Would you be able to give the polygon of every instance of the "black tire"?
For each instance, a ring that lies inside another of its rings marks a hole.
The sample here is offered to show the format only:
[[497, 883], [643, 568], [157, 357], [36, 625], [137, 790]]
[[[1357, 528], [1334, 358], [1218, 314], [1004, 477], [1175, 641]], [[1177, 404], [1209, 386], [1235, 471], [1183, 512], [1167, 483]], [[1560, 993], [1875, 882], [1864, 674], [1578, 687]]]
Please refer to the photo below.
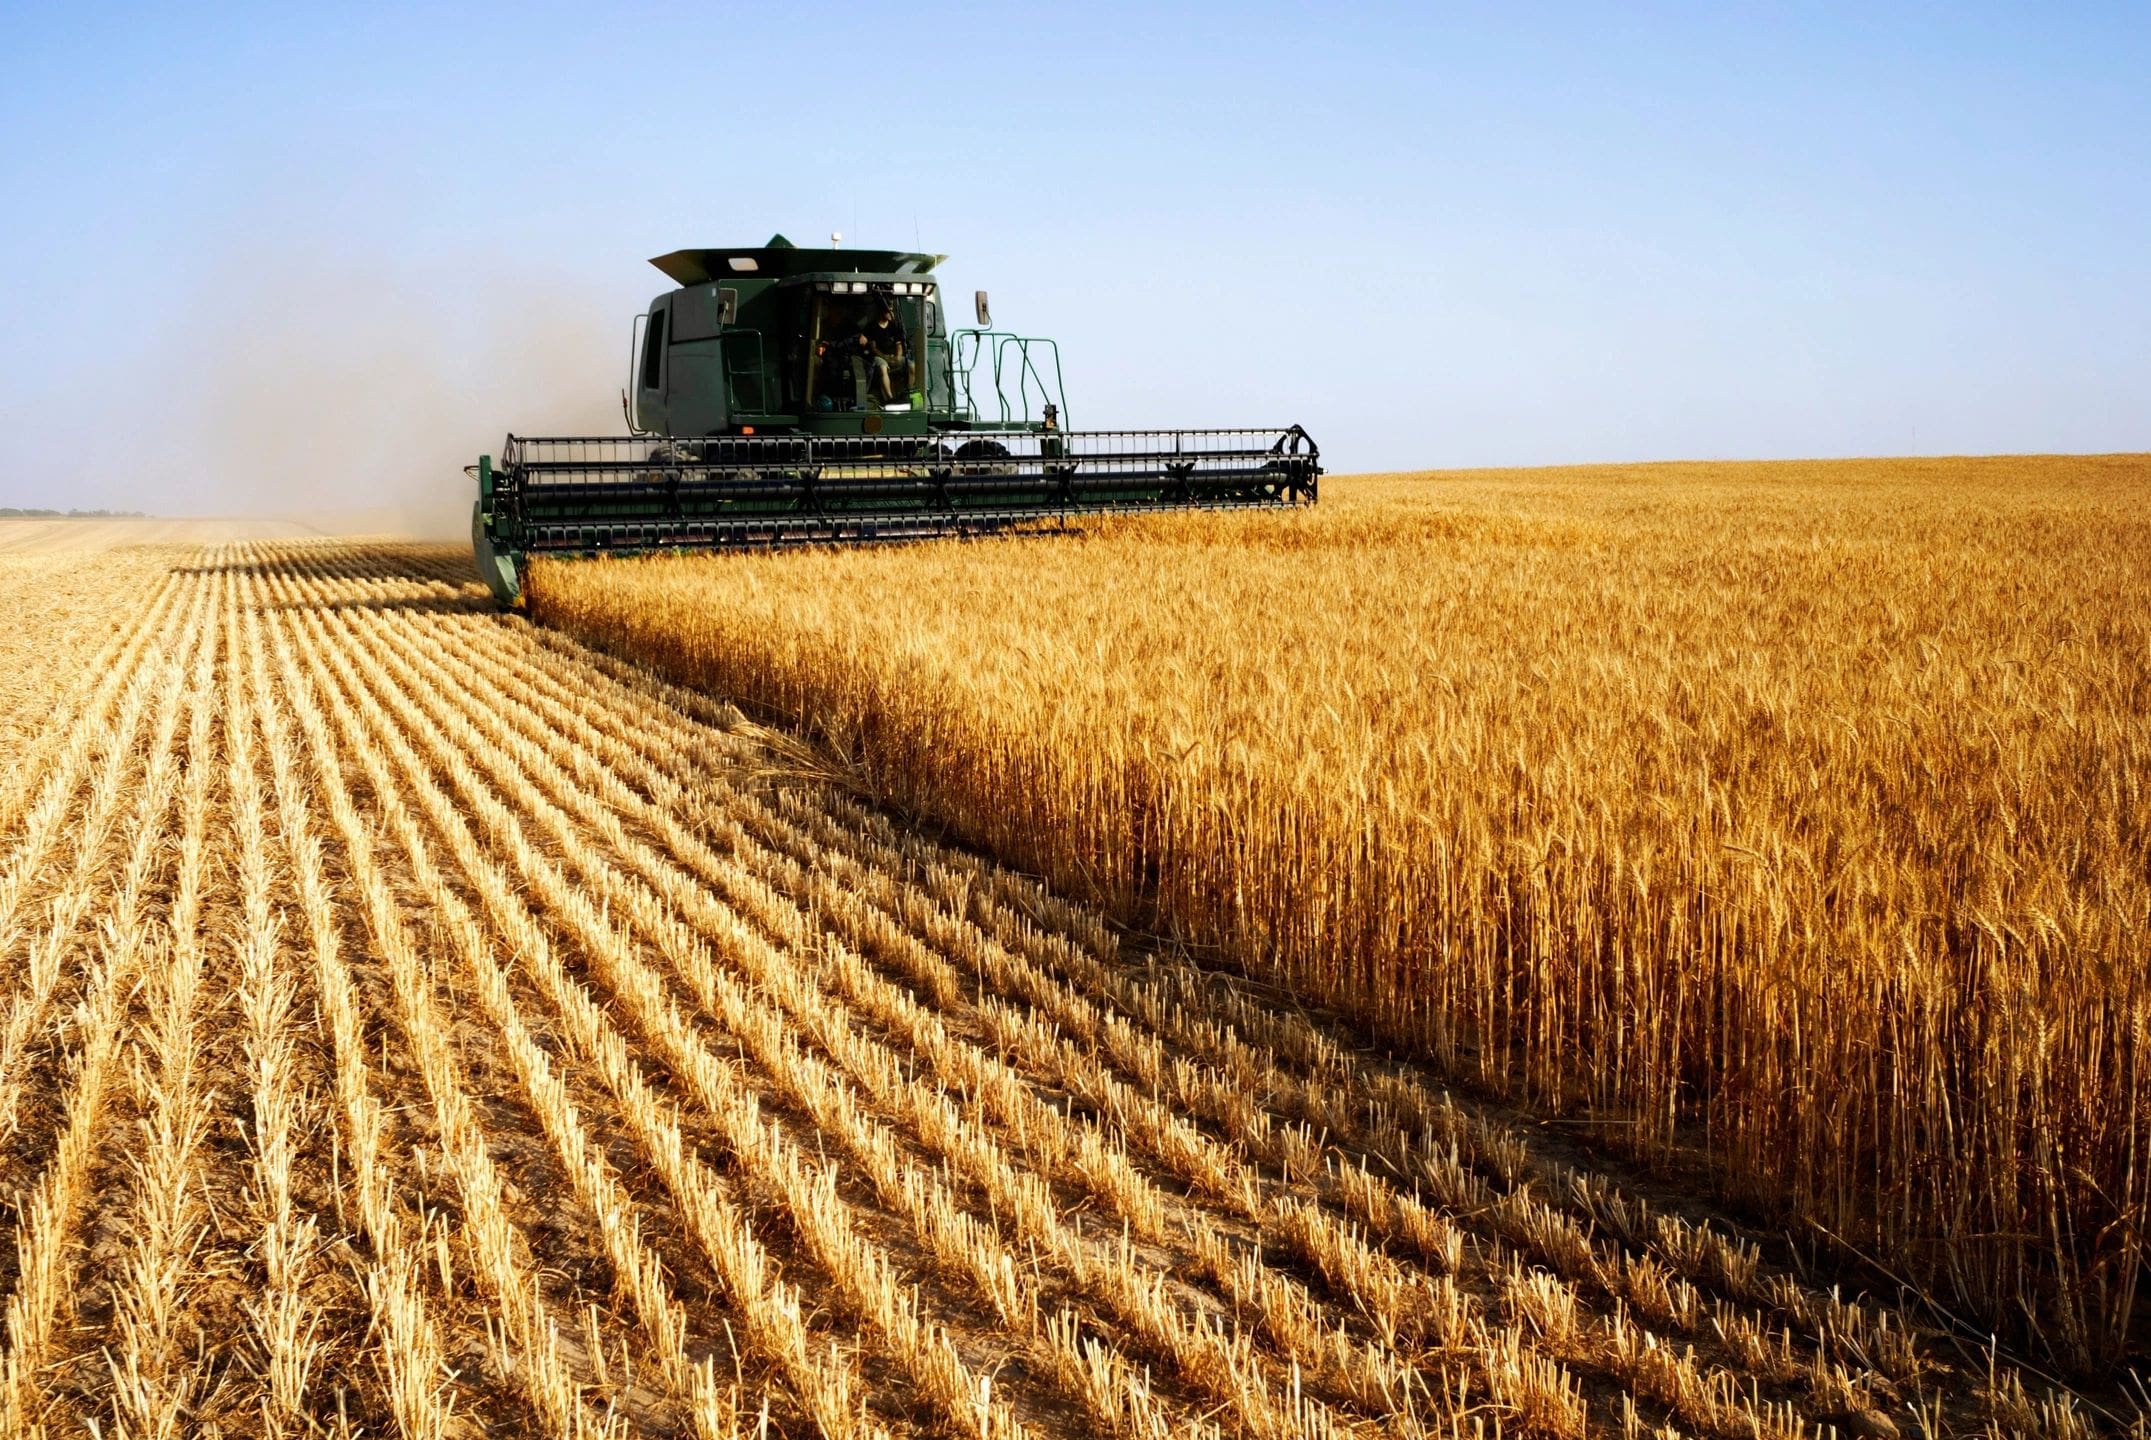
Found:
[[966, 441], [955, 453], [955, 473], [962, 477], [1003, 477], [1016, 475], [1017, 471], [1006, 446], [997, 441], [982, 439]]

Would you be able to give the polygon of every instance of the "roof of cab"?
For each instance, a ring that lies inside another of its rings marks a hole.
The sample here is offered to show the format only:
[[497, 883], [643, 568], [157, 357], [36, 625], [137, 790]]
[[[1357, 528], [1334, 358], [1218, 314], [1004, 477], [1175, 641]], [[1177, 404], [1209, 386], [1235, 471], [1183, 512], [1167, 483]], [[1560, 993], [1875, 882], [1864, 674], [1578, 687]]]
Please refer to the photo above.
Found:
[[886, 250], [811, 249], [796, 247], [779, 233], [762, 247], [708, 248], [682, 249], [654, 258], [649, 262], [680, 286], [708, 283], [721, 278], [783, 278], [807, 274], [926, 274], [947, 257]]

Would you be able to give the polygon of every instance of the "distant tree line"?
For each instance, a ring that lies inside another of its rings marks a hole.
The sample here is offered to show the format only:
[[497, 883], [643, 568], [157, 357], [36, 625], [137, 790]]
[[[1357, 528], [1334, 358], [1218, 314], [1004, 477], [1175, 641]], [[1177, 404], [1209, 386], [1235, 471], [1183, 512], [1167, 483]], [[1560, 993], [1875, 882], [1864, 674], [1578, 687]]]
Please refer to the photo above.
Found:
[[63, 510], [42, 508], [0, 507], [0, 518], [147, 518], [146, 512], [135, 510], [80, 509]]

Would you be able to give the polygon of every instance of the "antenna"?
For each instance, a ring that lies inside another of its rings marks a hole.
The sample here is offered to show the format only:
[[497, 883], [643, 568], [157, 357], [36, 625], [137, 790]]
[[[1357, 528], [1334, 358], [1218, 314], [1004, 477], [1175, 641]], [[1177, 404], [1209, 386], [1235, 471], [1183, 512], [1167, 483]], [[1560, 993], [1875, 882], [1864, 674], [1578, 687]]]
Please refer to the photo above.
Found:
[[832, 231], [830, 236], [831, 246], [832, 249], [840, 249], [842, 237], [840, 232]]

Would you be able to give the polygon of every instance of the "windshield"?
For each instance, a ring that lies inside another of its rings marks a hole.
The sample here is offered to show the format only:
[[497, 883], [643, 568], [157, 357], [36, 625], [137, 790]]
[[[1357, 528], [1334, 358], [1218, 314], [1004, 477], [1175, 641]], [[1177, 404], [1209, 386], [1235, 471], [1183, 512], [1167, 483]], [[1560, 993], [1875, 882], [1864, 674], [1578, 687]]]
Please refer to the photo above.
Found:
[[816, 292], [808, 314], [805, 390], [810, 407], [819, 411], [924, 408], [921, 337], [926, 333], [926, 286], [903, 294], [889, 283], [835, 282], [860, 287], [839, 293], [835, 288]]

